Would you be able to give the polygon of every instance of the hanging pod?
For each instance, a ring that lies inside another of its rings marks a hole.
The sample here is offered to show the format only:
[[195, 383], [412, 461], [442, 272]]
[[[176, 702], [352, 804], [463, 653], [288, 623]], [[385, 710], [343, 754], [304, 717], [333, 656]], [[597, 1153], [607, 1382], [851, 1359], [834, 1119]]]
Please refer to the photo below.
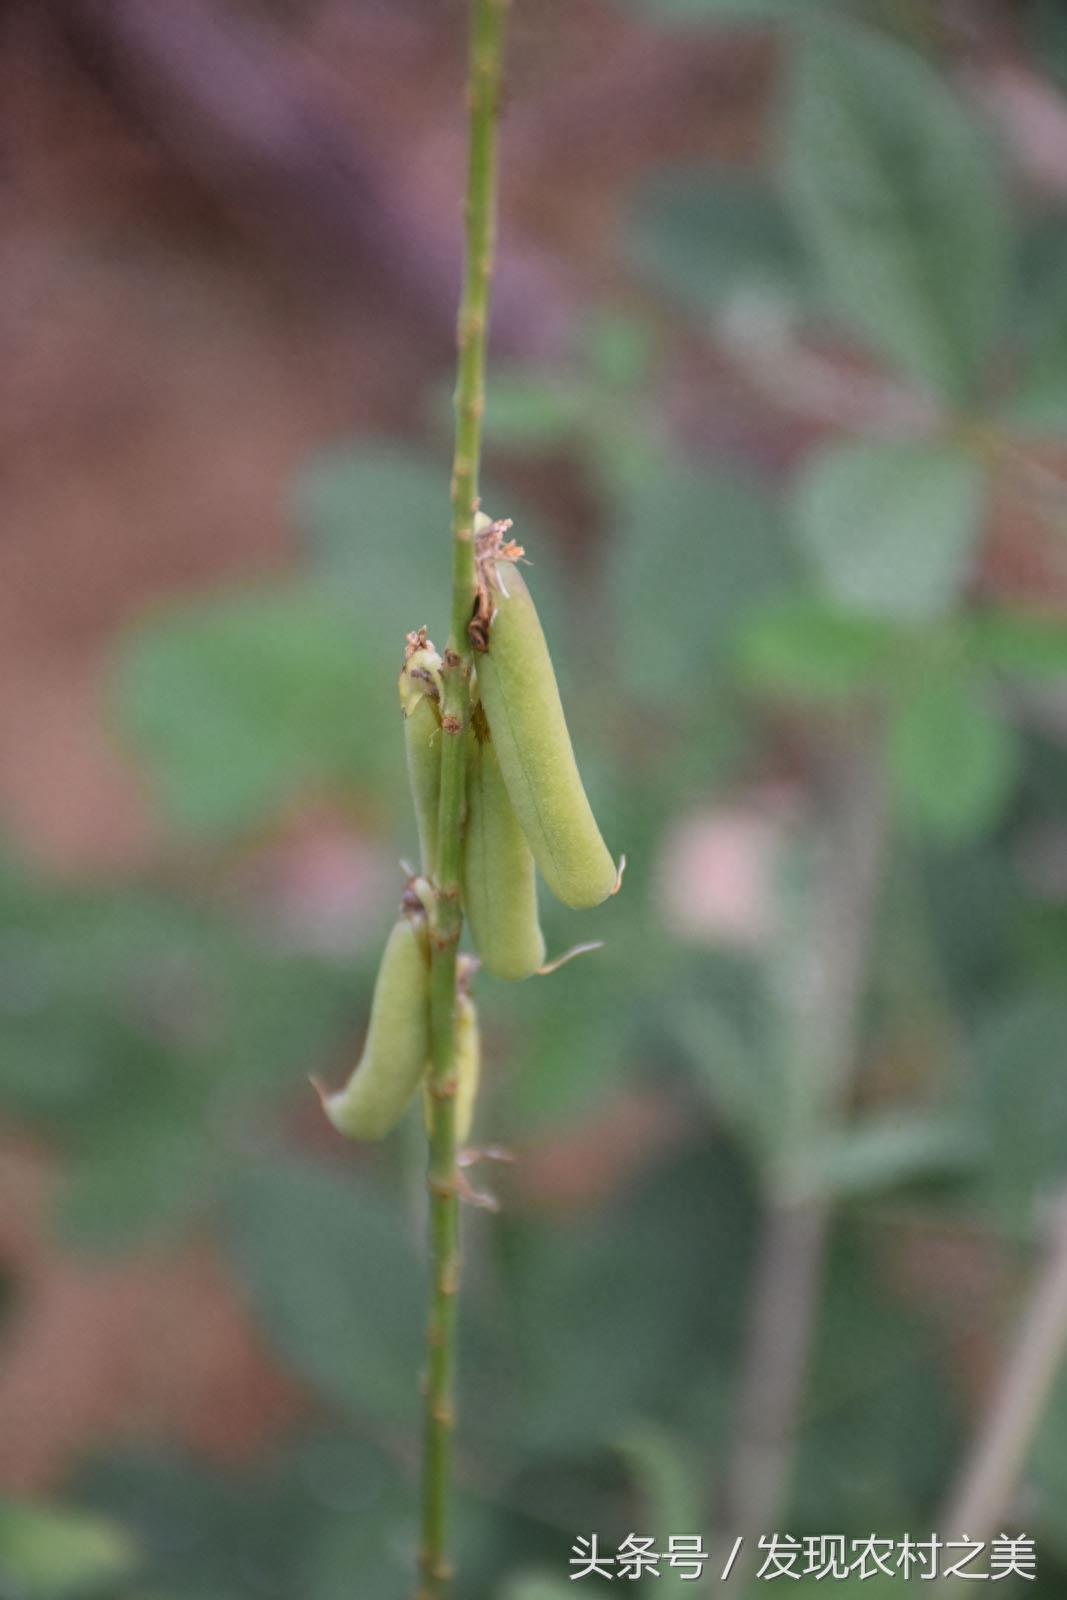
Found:
[[328, 1095], [316, 1084], [326, 1115], [339, 1132], [352, 1139], [381, 1139], [395, 1127], [412, 1100], [423, 1077], [430, 1052], [430, 969], [424, 933], [408, 916], [400, 916], [389, 935], [375, 983], [366, 1042], [360, 1061], [343, 1089]]
[[593, 816], [575, 760], [548, 648], [529, 590], [513, 561], [490, 556], [479, 561], [480, 585], [479, 604], [471, 626], [481, 697], [501, 772], [515, 812], [544, 879], [559, 900], [575, 909], [601, 904], [617, 887], [618, 872]]
[[[455, 1137], [458, 1147], [466, 1144], [471, 1132], [481, 1070], [481, 1045], [479, 1019], [474, 1001], [469, 994], [461, 990], [457, 996], [454, 1045], [456, 1084], [455, 1111]], [[424, 1115], [427, 1133], [432, 1129], [432, 1099], [429, 1087], [424, 1085]]]
[[411, 794], [416, 817], [423, 874], [432, 878], [436, 866], [441, 762], [441, 658], [422, 630], [408, 636], [407, 656], [399, 680], [399, 691], [404, 720], [406, 759]]
[[534, 859], [504, 783], [492, 735], [481, 704], [474, 705], [467, 772], [467, 816], [464, 843], [462, 884], [464, 905], [476, 950], [485, 969], [503, 980], [521, 980], [530, 977], [545, 961], [545, 945], [539, 922]]

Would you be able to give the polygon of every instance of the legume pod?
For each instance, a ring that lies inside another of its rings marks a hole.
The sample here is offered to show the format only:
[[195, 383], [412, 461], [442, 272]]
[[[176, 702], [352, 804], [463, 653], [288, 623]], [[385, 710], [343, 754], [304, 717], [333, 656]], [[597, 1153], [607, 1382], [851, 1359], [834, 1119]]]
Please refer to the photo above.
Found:
[[352, 1139], [381, 1139], [397, 1125], [422, 1082], [430, 1052], [430, 970], [422, 934], [408, 917], [401, 916], [389, 935], [376, 979], [366, 1041], [360, 1061], [345, 1086], [331, 1095], [319, 1091], [325, 1113], [338, 1131]]
[[[455, 1136], [458, 1147], [467, 1143], [471, 1132], [481, 1069], [481, 1045], [479, 1021], [475, 1004], [469, 994], [461, 991], [457, 998], [455, 1030], [456, 1089], [455, 1110]], [[431, 1124], [432, 1102], [429, 1089], [424, 1087], [424, 1115], [428, 1132]]]
[[464, 843], [462, 886], [464, 905], [475, 947], [485, 970], [504, 980], [521, 980], [531, 976], [545, 961], [545, 945], [539, 922], [534, 859], [503, 780], [495, 746], [484, 714], [477, 705], [473, 714], [467, 775], [467, 816]]
[[421, 868], [424, 875], [432, 876], [435, 871], [438, 839], [441, 756], [440, 668], [441, 658], [431, 645], [423, 644], [409, 652], [399, 679], [399, 690], [404, 719], [406, 762], [420, 846]]
[[511, 562], [498, 561], [487, 564], [494, 611], [483, 650], [477, 658], [479, 688], [501, 771], [510, 799], [536, 862], [551, 891], [565, 904], [574, 908], [595, 907], [611, 894], [618, 881], [617, 868], [596, 825], [576, 763], [548, 649], [532, 598], [520, 573]]

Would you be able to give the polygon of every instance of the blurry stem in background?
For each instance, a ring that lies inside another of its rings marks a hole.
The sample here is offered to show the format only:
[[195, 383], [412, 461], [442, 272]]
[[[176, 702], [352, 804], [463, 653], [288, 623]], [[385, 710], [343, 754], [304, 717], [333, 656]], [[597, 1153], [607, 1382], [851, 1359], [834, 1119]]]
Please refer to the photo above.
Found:
[[[844, 729], [823, 766], [816, 787], [816, 800], [823, 808], [821, 867], [806, 928], [794, 931], [786, 1023], [791, 1032], [791, 1060], [817, 1084], [818, 1105], [798, 1129], [798, 1145], [810, 1134], [826, 1135], [841, 1113], [854, 1063], [886, 840], [886, 794], [879, 730]], [[818, 1173], [805, 1172], [805, 1149], [786, 1151], [787, 1162], [796, 1162], [796, 1177], [785, 1174], [771, 1186], [764, 1235], [756, 1265], [737, 1415], [737, 1432], [727, 1488], [727, 1521], [731, 1534], [744, 1536], [744, 1556], [736, 1570], [739, 1588], [749, 1579], [758, 1536], [777, 1527], [788, 1490], [792, 1456], [818, 1306], [831, 1207], [817, 1187]]]
[[[945, 1537], [965, 1537], [985, 1543], [1000, 1531], [1001, 1519], [1012, 1516], [1012, 1504], [1025, 1460], [1051, 1390], [1067, 1354], [1067, 1196], [1060, 1195], [1053, 1217], [1047, 1257], [1022, 1317], [1015, 1347], [1008, 1357], [989, 1408], [941, 1522]], [[956, 1590], [951, 1580], [938, 1586], [938, 1592]]]
[[473, 608], [475, 583], [473, 527], [477, 506], [487, 339], [495, 230], [496, 146], [506, 0], [471, 0], [468, 81], [469, 136], [463, 289], [458, 321], [458, 374], [455, 398], [455, 443], [451, 488], [453, 563], [451, 630], [442, 670], [443, 741], [438, 855], [432, 921], [432, 1057], [429, 1079], [431, 1118], [428, 1180], [431, 1266], [422, 1481], [419, 1600], [438, 1600], [446, 1594], [451, 1576], [447, 1553], [454, 1417], [456, 1311], [460, 1277], [454, 1059], [457, 949], [462, 928], [460, 895], [461, 837], [465, 795], [465, 731], [469, 710], [470, 645], [467, 629]]
[[1051, 531], [1062, 537], [1067, 533], [1067, 477], [1036, 455], [1031, 448], [1022, 446], [1003, 431], [987, 422], [967, 420], [959, 425], [958, 436], [964, 446], [971, 449], [992, 470], [1001, 468], [1034, 500]]

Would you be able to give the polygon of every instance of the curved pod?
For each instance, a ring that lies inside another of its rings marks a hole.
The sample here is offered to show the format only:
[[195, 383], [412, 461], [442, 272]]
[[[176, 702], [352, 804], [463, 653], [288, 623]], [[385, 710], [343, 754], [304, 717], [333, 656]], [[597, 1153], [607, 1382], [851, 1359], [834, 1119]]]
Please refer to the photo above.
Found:
[[550, 889], [562, 903], [578, 909], [598, 905], [611, 894], [617, 883], [617, 869], [597, 826], [576, 763], [549, 653], [532, 598], [519, 572], [511, 563], [496, 563], [493, 596], [496, 609], [488, 633], [488, 649], [477, 657], [480, 693], [508, 794], [538, 866]]
[[419, 840], [422, 873], [432, 878], [436, 866], [442, 745], [440, 702], [440, 656], [429, 645], [410, 654], [400, 675], [399, 690], [404, 719], [406, 762]]
[[419, 932], [408, 917], [399, 918], [388, 937], [376, 980], [366, 1041], [361, 1059], [344, 1088], [332, 1094], [319, 1093], [326, 1114], [336, 1129], [350, 1139], [381, 1139], [398, 1124], [422, 1081], [430, 1051], [430, 970]]
[[515, 981], [530, 977], [545, 961], [545, 945], [539, 922], [534, 858], [511, 801], [487, 724], [476, 713], [467, 774], [467, 818], [464, 845], [462, 882], [464, 906], [474, 943], [483, 966], [496, 977]]

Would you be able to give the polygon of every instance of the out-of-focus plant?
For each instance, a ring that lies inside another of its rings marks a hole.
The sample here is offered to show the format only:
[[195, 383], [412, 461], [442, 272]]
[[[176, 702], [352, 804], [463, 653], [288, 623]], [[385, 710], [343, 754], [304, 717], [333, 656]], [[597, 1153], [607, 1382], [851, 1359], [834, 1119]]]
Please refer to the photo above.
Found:
[[136, 1550], [123, 1531], [100, 1518], [14, 1500], [0, 1501], [0, 1581], [5, 1592], [29, 1600], [58, 1600], [75, 1595], [89, 1597], [102, 1595], [136, 1568]]
[[[788, 1441], [802, 1390], [805, 1346], [830, 1197], [898, 1182], [912, 1170], [977, 1170], [994, 1211], [999, 1161], [983, 1161], [983, 1139], [1003, 1150], [1004, 1124], [988, 1117], [989, 1080], [973, 1072], [969, 1106], [941, 1081], [918, 1117], [899, 1103], [871, 1118], [841, 1122], [842, 1104], [866, 1034], [861, 1003], [870, 985], [864, 947], [876, 925], [877, 885], [891, 850], [960, 849], [1002, 824], [1023, 780], [1034, 698], [1067, 672], [1067, 636], [1062, 603], [1042, 608], [1002, 599], [982, 574], [994, 479], [1044, 507], [1049, 570], [1057, 573], [1067, 485], [1043, 464], [1029, 430], [1057, 432], [1067, 418], [1057, 297], [1021, 322], [1020, 260], [1027, 253], [990, 140], [924, 54], [874, 29], [841, 20], [800, 28], [791, 40], [779, 126], [778, 191], [749, 186], [738, 236], [762, 258], [754, 273], [729, 256], [703, 282], [695, 271], [694, 218], [719, 204], [736, 212], [745, 184], [699, 180], [652, 195], [636, 230], [637, 259], [694, 302], [755, 386], [836, 431], [833, 440], [808, 454], [789, 488], [786, 515], [807, 582], [747, 620], [736, 657], [749, 685], [840, 745], [829, 774], [841, 802], [825, 842], [837, 860], [823, 861], [805, 935], [790, 919], [766, 1017], [783, 1010], [789, 1042], [769, 1087], [737, 1048], [723, 1052], [691, 1018], [690, 1047], [716, 1079], [716, 1093], [746, 1127], [766, 1173], [771, 1210], [762, 1276], [757, 1280], [751, 1360], [743, 1389], [732, 1515], [750, 1536], [774, 1520], [786, 1489]], [[950, 1512], [987, 1533], [1011, 1494], [1067, 1333], [1067, 1305], [1034, 1301], [1046, 1325], [1040, 1352], [993, 1403], [1015, 1415], [986, 1431], [987, 1450], [1011, 1437], [1012, 1461], [977, 1474]], [[1051, 1113], [1037, 1051], [1000, 1056], [1029, 1066], [1031, 1104]], [[865, 727], [867, 778], [840, 746], [858, 716]], [[906, 24], [905, 8], [884, 8], [884, 20]], [[884, 782], [892, 813], [879, 823]], [[1062, 1168], [1057, 1160], [1041, 1176], [1053, 1184]], [[976, 1042], [976, 1069], [989, 1058]], [[915, 25], [924, 46], [937, 38]]]
[[[775, 1499], [794, 1531], [891, 1534], [936, 1525], [975, 1428], [973, 1392], [948, 1382], [944, 1307], [919, 1306], [885, 1270], [886, 1239], [979, 1238], [1006, 1264], [993, 1322], [1007, 1326], [1066, 1170], [1063, 1050], [1067, 1012], [1060, 828], [1067, 777], [1060, 728], [1067, 636], [1059, 585], [1063, 492], [1053, 444], [1067, 421], [1063, 217], [1014, 199], [981, 119], [944, 65], [937, 7], [646, 0], [644, 24], [696, 29], [782, 20], [776, 142], [769, 175], [704, 167], [660, 173], [639, 198], [626, 234], [633, 292], [580, 327], [569, 366], [499, 368], [485, 424], [494, 477], [561, 460], [579, 468], [591, 522], [581, 552], [557, 550], [508, 488], [484, 493], [517, 514], [597, 802], [610, 791], [632, 863], [602, 954], [568, 968], [549, 1005], [526, 984], [485, 1014], [489, 1062], [482, 1118], [505, 1141], [548, 1140], [585, 1210], [540, 1209], [517, 1187], [498, 1219], [471, 1219], [462, 1365], [467, 1437], [459, 1472], [457, 1551], [471, 1600], [550, 1600], [576, 1533], [706, 1531], [716, 1553], [738, 1508], [737, 1392], [793, 1361], [792, 1387], [777, 1392]], [[0, 1080], [6, 1104], [66, 1156], [61, 1212], [80, 1243], [119, 1248], [209, 1221], [273, 1350], [320, 1408], [267, 1465], [226, 1479], [173, 1457], [102, 1452], [71, 1487], [73, 1500], [131, 1528], [153, 1592], [172, 1600], [297, 1593], [322, 1600], [362, 1591], [395, 1600], [409, 1591], [418, 1267], [402, 1145], [364, 1157], [353, 1174], [309, 1153], [291, 1123], [307, 1070], [335, 1078], [368, 1009], [370, 958], [327, 955], [163, 895], [61, 893], [8, 880]], [[380, 441], [331, 452], [300, 477], [294, 503], [310, 535], [305, 573], [254, 594], [193, 603], [142, 624], [120, 660], [118, 709], [171, 813], [212, 860], [324, 793], [394, 852], [407, 851], [393, 692], [395, 639], [434, 613], [449, 578], [446, 542], [420, 536], [440, 522], [441, 459]], [[699, 378], [679, 403], [673, 384], [678, 346], [695, 342], [729, 365], [763, 413], [805, 441], [724, 466], [702, 443]], [[1063, 1590], [1064, 1388], [1057, 1384], [1025, 1460], [1024, 1524], [1039, 1538], [1039, 1595]], [[759, 820], [760, 854], [735, 931], [692, 856], [682, 886], [666, 866], [680, 820], [710, 840], [739, 806]], [[991, 528], [1008, 507], [1034, 522], [1044, 590], [1020, 597], [999, 577]], [[743, 1330], [772, 1327], [783, 1284], [808, 1310], [784, 1356]], [[568, 942], [566, 915], [544, 906], [548, 949]], [[1022, 8], [1044, 41], [1055, 6]], [[1021, 1516], [1002, 1480], [1004, 1523]], [[792, 464], [770, 484], [763, 460]]]

